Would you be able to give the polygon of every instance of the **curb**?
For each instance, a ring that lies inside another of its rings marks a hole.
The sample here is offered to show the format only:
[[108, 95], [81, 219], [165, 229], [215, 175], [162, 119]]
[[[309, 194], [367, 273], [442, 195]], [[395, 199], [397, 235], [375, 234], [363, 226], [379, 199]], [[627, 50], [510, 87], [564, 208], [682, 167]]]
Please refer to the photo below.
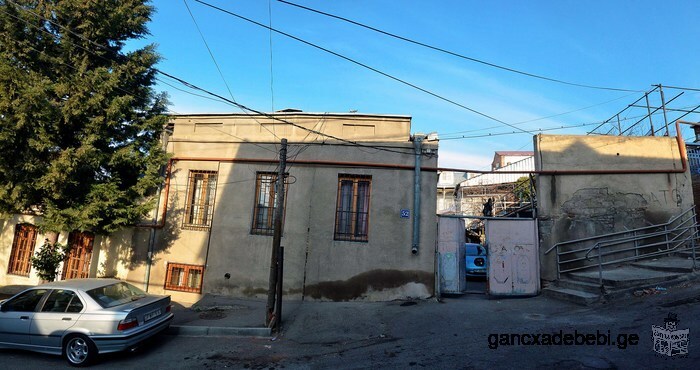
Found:
[[171, 325], [166, 331], [165, 333], [171, 335], [196, 336], [238, 336], [261, 337], [270, 337], [272, 333], [272, 329], [263, 327], [218, 327], [196, 326], [179, 326]]

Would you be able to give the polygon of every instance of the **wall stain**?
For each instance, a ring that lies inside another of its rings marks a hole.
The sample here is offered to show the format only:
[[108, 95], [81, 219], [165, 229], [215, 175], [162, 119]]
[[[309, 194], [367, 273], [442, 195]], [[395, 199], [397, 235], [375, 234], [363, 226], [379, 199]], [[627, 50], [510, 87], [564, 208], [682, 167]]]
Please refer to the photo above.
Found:
[[396, 288], [403, 286], [409, 283], [424, 284], [432, 293], [434, 285], [434, 275], [430, 272], [414, 270], [409, 270], [405, 271], [397, 270], [376, 269], [359, 274], [347, 280], [328, 281], [306, 286], [306, 295], [316, 299], [329, 299], [333, 301], [347, 301], [361, 298], [367, 293], [370, 288], [374, 290], [382, 290]]
[[246, 287], [242, 290], [242, 294], [248, 297], [255, 297], [260, 294], [268, 294], [268, 290], [263, 288]]

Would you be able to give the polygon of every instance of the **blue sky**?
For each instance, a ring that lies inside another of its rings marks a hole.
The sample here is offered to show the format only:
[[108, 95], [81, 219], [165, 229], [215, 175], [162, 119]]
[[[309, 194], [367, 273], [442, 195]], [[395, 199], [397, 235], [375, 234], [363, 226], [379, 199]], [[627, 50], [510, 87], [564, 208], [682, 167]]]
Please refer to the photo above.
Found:
[[[700, 1], [481, 1], [289, 0], [295, 3], [357, 21], [401, 36], [495, 64], [572, 83], [645, 91], [655, 84], [700, 88], [700, 29], [697, 25]], [[349, 112], [411, 115], [413, 132], [437, 132], [441, 139], [439, 166], [470, 169], [487, 168], [496, 150], [532, 150], [532, 133], [525, 133], [427, 94], [332, 55], [221, 12], [191, 0], [186, 1], [223, 74], [222, 79], [183, 0], [158, 0], [151, 2], [157, 8], [149, 27], [151, 36], [131, 44], [130, 48], [154, 42], [163, 58], [157, 68], [230, 99], [227, 85], [236, 101], [262, 112], [294, 107], [309, 112]], [[576, 87], [523, 76], [430, 50], [273, 0], [205, 0], [211, 4], [268, 25], [348, 57], [526, 131], [543, 129], [552, 134], [583, 134], [596, 126], [591, 123], [604, 121], [644, 95], [640, 92], [626, 92]], [[160, 82], [156, 89], [170, 93], [173, 113], [207, 113], [240, 112], [239, 108], [188, 94]], [[672, 103], [677, 109], [700, 106], [700, 91], [687, 91]], [[619, 116], [626, 123], [647, 111], [634, 108]], [[667, 101], [684, 90], [664, 89]], [[659, 105], [659, 93], [650, 94], [651, 105]], [[658, 128], [664, 121], [659, 113], [653, 119]], [[700, 115], [694, 113], [684, 119], [699, 121]], [[682, 113], [668, 112], [669, 121]], [[684, 138], [691, 140], [690, 130], [684, 130]]]

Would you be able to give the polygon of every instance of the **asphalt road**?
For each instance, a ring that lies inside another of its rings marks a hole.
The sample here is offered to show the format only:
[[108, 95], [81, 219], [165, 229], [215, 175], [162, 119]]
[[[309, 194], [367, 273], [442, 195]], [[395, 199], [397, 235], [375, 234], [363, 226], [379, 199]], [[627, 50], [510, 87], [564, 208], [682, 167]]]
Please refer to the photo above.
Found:
[[[287, 312], [282, 335], [275, 338], [158, 336], [135, 353], [104, 355], [95, 367], [102, 369], [148, 368], [316, 369], [422, 369], [542, 368], [561, 369], [697, 368], [700, 357], [700, 284], [696, 283], [603, 305], [583, 307], [543, 298], [487, 300], [481, 295], [468, 295], [443, 299], [442, 303], [434, 301], [369, 303], [345, 302], [304, 302], [295, 311]], [[653, 351], [652, 325], [664, 326], [664, 320], [672, 311], [679, 319], [677, 329], [690, 329], [688, 355], [670, 357]], [[63, 359], [53, 356], [0, 349], [0, 362], [5, 369], [25, 369], [68, 368]], [[552, 339], [558, 333], [562, 342], [565, 335], [572, 335], [572, 344], [545, 345], [544, 340], [545, 333]], [[519, 334], [523, 343], [527, 333], [530, 345], [517, 344], [511, 334]], [[577, 336], [583, 344], [575, 344]]]

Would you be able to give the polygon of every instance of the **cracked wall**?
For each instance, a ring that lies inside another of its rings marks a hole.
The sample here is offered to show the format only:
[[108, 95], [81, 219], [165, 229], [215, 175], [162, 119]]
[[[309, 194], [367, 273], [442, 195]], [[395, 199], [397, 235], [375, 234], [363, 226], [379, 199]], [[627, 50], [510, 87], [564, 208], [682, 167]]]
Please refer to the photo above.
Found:
[[689, 170], [684, 173], [627, 174], [586, 174], [586, 171], [605, 170], [666, 170], [683, 168], [678, 147], [675, 137], [633, 137], [554, 135], [537, 135], [535, 139], [535, 153], [536, 170], [555, 171], [581, 171], [577, 174], [541, 175], [537, 176], [538, 214], [540, 237], [540, 250], [542, 278], [552, 280], [556, 278], [556, 252], [543, 253], [556, 243], [637, 228], [663, 222], [689, 208], [694, 204]]

